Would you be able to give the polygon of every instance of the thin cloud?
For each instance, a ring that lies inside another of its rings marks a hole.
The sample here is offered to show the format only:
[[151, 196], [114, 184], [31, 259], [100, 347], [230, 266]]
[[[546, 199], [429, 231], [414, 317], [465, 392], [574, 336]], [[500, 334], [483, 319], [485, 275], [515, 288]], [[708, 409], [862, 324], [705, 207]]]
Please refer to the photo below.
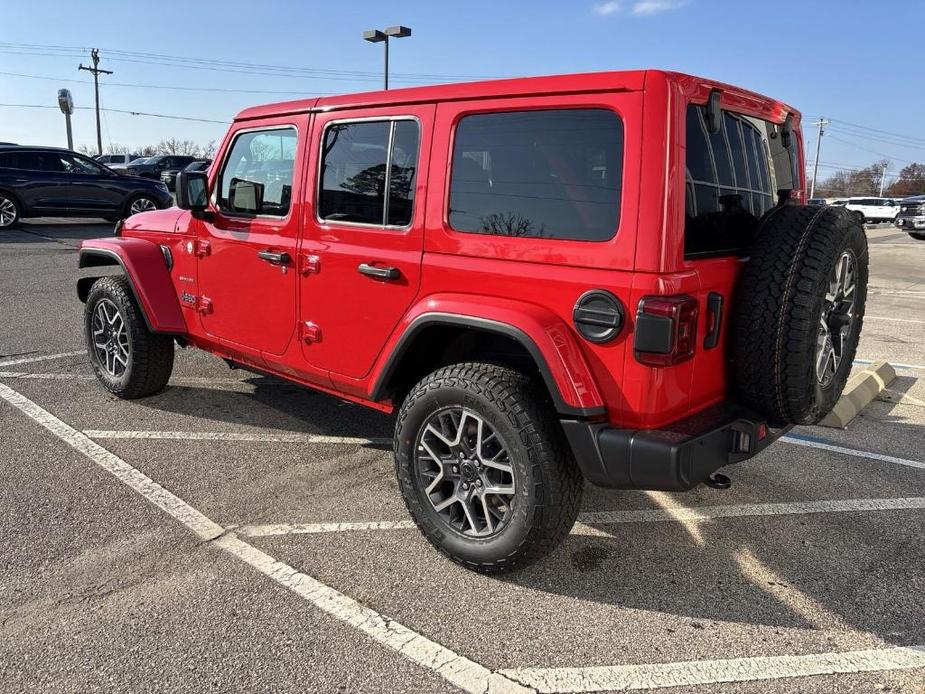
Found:
[[615, 0], [609, 0], [611, 1], [597, 3], [592, 8], [595, 13], [602, 16], [610, 15], [619, 12], [621, 9], [621, 3]]
[[684, 0], [640, 0], [632, 5], [632, 13], [635, 15], [650, 15], [672, 10], [679, 8], [685, 4]]

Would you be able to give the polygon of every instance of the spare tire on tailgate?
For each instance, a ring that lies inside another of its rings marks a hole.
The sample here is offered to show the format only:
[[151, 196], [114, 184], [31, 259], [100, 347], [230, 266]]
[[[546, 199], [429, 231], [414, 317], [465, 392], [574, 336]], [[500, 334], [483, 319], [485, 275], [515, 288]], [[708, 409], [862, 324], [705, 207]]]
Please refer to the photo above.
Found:
[[734, 379], [740, 402], [764, 414], [775, 425], [816, 423], [830, 411], [841, 394], [851, 369], [862, 325], [868, 278], [868, 252], [866, 234], [854, 215], [843, 208], [780, 205], [763, 218], [739, 283], [731, 337]]

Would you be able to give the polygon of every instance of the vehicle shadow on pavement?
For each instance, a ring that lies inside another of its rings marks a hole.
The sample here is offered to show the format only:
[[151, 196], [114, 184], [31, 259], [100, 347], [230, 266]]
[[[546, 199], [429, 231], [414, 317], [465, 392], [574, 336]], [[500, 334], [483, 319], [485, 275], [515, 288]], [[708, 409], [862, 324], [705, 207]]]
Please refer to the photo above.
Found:
[[713, 521], [697, 523], [697, 540], [680, 524], [653, 523], [598, 527], [611, 537], [569, 536], [553, 555], [533, 567], [500, 579], [520, 587], [609, 606], [669, 614], [700, 620], [839, 632], [856, 629], [902, 645], [919, 644], [925, 636], [925, 605], [919, 599], [920, 566], [925, 565], [925, 553], [912, 528], [895, 536], [890, 529], [905, 516], [888, 513], [878, 515], [840, 514], [811, 518], [803, 516]]
[[[273, 377], [255, 375], [241, 381], [255, 389], [251, 392], [172, 384], [163, 392], [143, 400], [146, 406], [170, 413], [203, 418], [225, 423], [264, 428], [272, 432], [315, 434], [367, 438], [391, 438], [394, 421], [392, 417]], [[376, 448], [391, 448], [378, 444], [367, 444]]]
[[76, 241], [113, 235], [113, 223], [97, 220], [85, 221], [81, 223], [76, 223], [72, 221], [65, 222], [34, 223], [24, 222], [0, 234], [0, 244], [32, 244], [45, 242]]

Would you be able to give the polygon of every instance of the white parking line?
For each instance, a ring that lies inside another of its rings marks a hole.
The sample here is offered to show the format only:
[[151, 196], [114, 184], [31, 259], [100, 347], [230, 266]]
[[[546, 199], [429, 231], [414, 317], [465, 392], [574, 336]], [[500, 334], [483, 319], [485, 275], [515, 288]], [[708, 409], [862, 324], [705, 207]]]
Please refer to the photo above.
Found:
[[79, 351], [31, 357], [25, 357], [0, 361], [0, 367], [5, 367], [15, 365], [60, 359], [63, 358], [76, 356], [86, 354], [85, 350]]
[[[248, 381], [232, 378], [210, 377], [197, 377], [175, 376], [170, 379], [170, 385], [189, 385], [222, 390], [232, 390], [236, 387], [240, 387], [243, 392], [251, 392], [258, 387], [278, 387], [283, 386], [300, 387], [286, 381], [274, 380], [262, 381], [256, 384]], [[0, 378], [38, 380], [66, 380], [91, 381], [96, 380], [95, 374], [79, 373], [39, 373], [4, 371], [0, 371]]]
[[[890, 365], [897, 369], [906, 370], [925, 370], [925, 365], [910, 364], [904, 363], [900, 363], [887, 360]], [[864, 358], [855, 358], [853, 364], [868, 365], [884, 360], [875, 360]]]
[[918, 469], [925, 469], [925, 463], [913, 460], [882, 454], [844, 447], [812, 439], [791, 435], [782, 436], [780, 440], [787, 443], [839, 453], [886, 462], [897, 464]]
[[236, 534], [249, 537], [261, 537], [300, 534], [315, 534], [360, 531], [381, 531], [414, 529], [414, 522], [406, 519], [401, 521], [346, 522], [340, 523], [336, 522], [318, 523], [284, 524], [253, 525], [241, 526], [235, 529]]
[[198, 440], [260, 442], [277, 442], [321, 444], [389, 445], [393, 442], [391, 438], [377, 438], [319, 435], [315, 434], [283, 433], [202, 432], [178, 431], [134, 431], [112, 430], [84, 430], [84, 434], [93, 439], [135, 439], [158, 440]]
[[873, 320], [919, 324], [925, 325], [925, 320], [921, 320], [897, 318], [885, 316], [878, 316], [864, 315], [864, 321]]
[[[874, 512], [925, 509], [925, 497], [834, 500], [706, 506], [698, 508], [685, 507], [612, 511], [585, 512], [578, 516], [578, 523], [573, 531], [577, 534], [588, 534], [586, 525], [604, 525], [657, 522], [688, 522], [730, 518], [852, 512]], [[333, 533], [342, 532], [407, 530], [415, 527], [411, 520], [395, 521], [340, 522], [252, 525], [237, 527], [234, 532], [247, 537], [262, 537], [280, 535]]]
[[328, 614], [344, 622], [417, 664], [433, 671], [464, 691], [474, 694], [493, 692], [508, 694], [527, 694], [533, 691], [461, 655], [385, 616], [311, 577], [261, 551], [230, 533], [216, 540], [215, 544], [297, 594]]
[[527, 694], [530, 690], [435, 642], [305, 574], [255, 548], [232, 534], [225, 534], [222, 527], [118, 457], [22, 395], [5, 385], [0, 383], [0, 397], [160, 508], [195, 532], [199, 537], [207, 540], [216, 539], [212, 544], [235, 556], [328, 614], [363, 632], [377, 642], [419, 665], [434, 672], [461, 689], [472, 694], [484, 694], [488, 692]]
[[210, 540], [222, 534], [225, 529], [212, 521], [142, 473], [83, 434], [65, 423], [27, 398], [5, 385], [0, 383], [0, 397], [5, 400], [56, 436], [106, 470], [155, 505], [159, 507], [184, 524], [203, 539]]
[[702, 685], [715, 683], [772, 680], [811, 676], [910, 669], [925, 667], [925, 645], [831, 653], [742, 658], [716, 660], [573, 668], [523, 668], [502, 670], [501, 673], [540, 692], [592, 692], [610, 690], [635, 690]]

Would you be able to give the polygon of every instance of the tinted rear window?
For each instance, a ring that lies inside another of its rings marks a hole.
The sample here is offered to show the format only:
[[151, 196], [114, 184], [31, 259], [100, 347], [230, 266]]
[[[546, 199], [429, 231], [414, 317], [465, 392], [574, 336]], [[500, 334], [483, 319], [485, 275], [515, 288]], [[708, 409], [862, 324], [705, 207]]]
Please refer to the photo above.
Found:
[[686, 129], [686, 201], [685, 254], [689, 256], [743, 253], [751, 244], [761, 216], [775, 205], [780, 191], [793, 189], [795, 167], [790, 150], [783, 147], [779, 126], [754, 118], [724, 111], [719, 133], [708, 133], [703, 106], [690, 105], [687, 112]]
[[494, 235], [589, 241], [603, 241], [613, 237], [618, 227], [620, 211], [624, 138], [623, 123], [614, 112], [602, 109], [573, 109], [569, 110], [530, 111], [471, 115], [461, 119], [455, 133], [450, 187], [449, 224], [456, 231]]

